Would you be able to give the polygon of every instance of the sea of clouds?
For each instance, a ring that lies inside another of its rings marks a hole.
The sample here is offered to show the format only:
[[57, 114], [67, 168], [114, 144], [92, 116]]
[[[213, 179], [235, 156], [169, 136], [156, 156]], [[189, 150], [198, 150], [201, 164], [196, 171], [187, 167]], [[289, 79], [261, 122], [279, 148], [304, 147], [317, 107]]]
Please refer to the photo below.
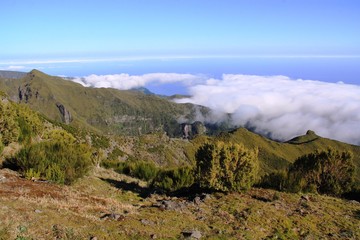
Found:
[[98, 87], [108, 87], [120, 89], [129, 89], [139, 87], [146, 87], [147, 84], [182, 83], [187, 87], [191, 97], [175, 100], [179, 103], [192, 103], [208, 107], [214, 111], [213, 119], [207, 119], [210, 123], [221, 119], [221, 115], [231, 114], [233, 126], [249, 126], [259, 133], [270, 137], [274, 139], [284, 141], [303, 134], [308, 130], [314, 130], [318, 135], [354, 144], [360, 144], [360, 86], [341, 83], [331, 83], [311, 80], [291, 79], [285, 76], [267, 76], [223, 74], [219, 79], [209, 78], [203, 75], [168, 73], [151, 73], [153, 74], [135, 75], [122, 74], [112, 75], [92, 75], [72, 80], [85, 86]]

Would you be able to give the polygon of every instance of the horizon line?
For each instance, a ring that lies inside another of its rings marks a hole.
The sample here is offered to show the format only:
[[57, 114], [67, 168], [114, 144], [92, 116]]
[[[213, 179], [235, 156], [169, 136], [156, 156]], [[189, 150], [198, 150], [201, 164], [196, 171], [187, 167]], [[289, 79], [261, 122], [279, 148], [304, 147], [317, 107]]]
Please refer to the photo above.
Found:
[[80, 63], [103, 62], [119, 62], [134, 61], [157, 60], [164, 60], [191, 59], [227, 59], [256, 58], [268, 58], [266, 59], [272, 58], [276, 59], [283, 58], [297, 58], [301, 59], [312, 58], [322, 58], [327, 59], [335, 58], [343, 59], [350, 58], [348, 59], [360, 58], [360, 55], [327, 55], [324, 54], [320, 55], [181, 55], [159, 56], [129, 56], [109, 58], [80, 58], [58, 59], [30, 60], [18, 60], [0, 61], [0, 65], [20, 65], [43, 64], [66, 63]]

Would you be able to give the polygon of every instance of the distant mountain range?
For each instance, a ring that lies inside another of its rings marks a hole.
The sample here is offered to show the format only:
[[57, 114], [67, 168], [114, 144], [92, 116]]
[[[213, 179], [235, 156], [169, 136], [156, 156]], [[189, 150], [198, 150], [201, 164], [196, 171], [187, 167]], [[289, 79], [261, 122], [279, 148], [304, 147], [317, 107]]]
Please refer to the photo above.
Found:
[[27, 73], [25, 72], [12, 71], [8, 71], [0, 70], [0, 78], [3, 78], [16, 79], [24, 77]]

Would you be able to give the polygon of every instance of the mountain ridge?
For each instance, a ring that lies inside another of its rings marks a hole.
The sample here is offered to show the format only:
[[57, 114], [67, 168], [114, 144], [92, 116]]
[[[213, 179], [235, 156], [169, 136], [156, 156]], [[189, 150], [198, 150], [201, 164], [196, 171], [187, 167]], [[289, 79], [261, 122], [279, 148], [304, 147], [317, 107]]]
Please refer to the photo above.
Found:
[[32, 108], [57, 121], [64, 121], [63, 116], [57, 105], [62, 105], [65, 109], [71, 113], [72, 119], [71, 123], [78, 126], [84, 126], [108, 133], [123, 134], [134, 134], [151, 132], [161, 130], [168, 132], [170, 136], [181, 135], [181, 129], [179, 129], [179, 118], [187, 122], [194, 122], [199, 112], [204, 116], [210, 111], [204, 107], [188, 104], [177, 104], [159, 96], [138, 91], [129, 90], [129, 91], [106, 88], [93, 88], [85, 87], [80, 84], [48, 75], [37, 70], [33, 70], [23, 77], [23, 78], [11, 81], [0, 80], [0, 87], [10, 96], [12, 100], [29, 104]]

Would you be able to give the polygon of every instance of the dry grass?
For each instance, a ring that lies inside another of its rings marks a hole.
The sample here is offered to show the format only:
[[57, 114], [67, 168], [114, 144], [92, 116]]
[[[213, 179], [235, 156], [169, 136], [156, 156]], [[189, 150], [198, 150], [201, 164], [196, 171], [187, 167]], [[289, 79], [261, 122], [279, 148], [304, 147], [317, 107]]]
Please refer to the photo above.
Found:
[[[146, 184], [106, 169], [96, 168], [89, 175], [71, 186], [62, 186], [46, 183], [29, 181], [19, 177], [18, 173], [4, 169], [0, 170], [0, 239], [88, 239], [92, 236], [102, 239], [149, 239], [154, 233], [158, 239], [182, 239], [181, 231], [195, 229], [202, 233], [204, 239], [360, 239], [360, 221], [359, 217], [360, 203], [325, 196], [311, 195], [291, 194], [262, 189], [251, 189], [248, 193], [212, 194], [210, 198], [197, 204], [188, 199], [156, 195], [143, 199], [136, 191], [129, 189], [124, 189], [111, 183], [125, 182], [145, 188]], [[183, 207], [175, 210], [168, 210], [156, 207], [163, 199], [183, 205]], [[111, 218], [103, 219], [102, 216], [112, 213], [122, 215], [116, 220]]]

